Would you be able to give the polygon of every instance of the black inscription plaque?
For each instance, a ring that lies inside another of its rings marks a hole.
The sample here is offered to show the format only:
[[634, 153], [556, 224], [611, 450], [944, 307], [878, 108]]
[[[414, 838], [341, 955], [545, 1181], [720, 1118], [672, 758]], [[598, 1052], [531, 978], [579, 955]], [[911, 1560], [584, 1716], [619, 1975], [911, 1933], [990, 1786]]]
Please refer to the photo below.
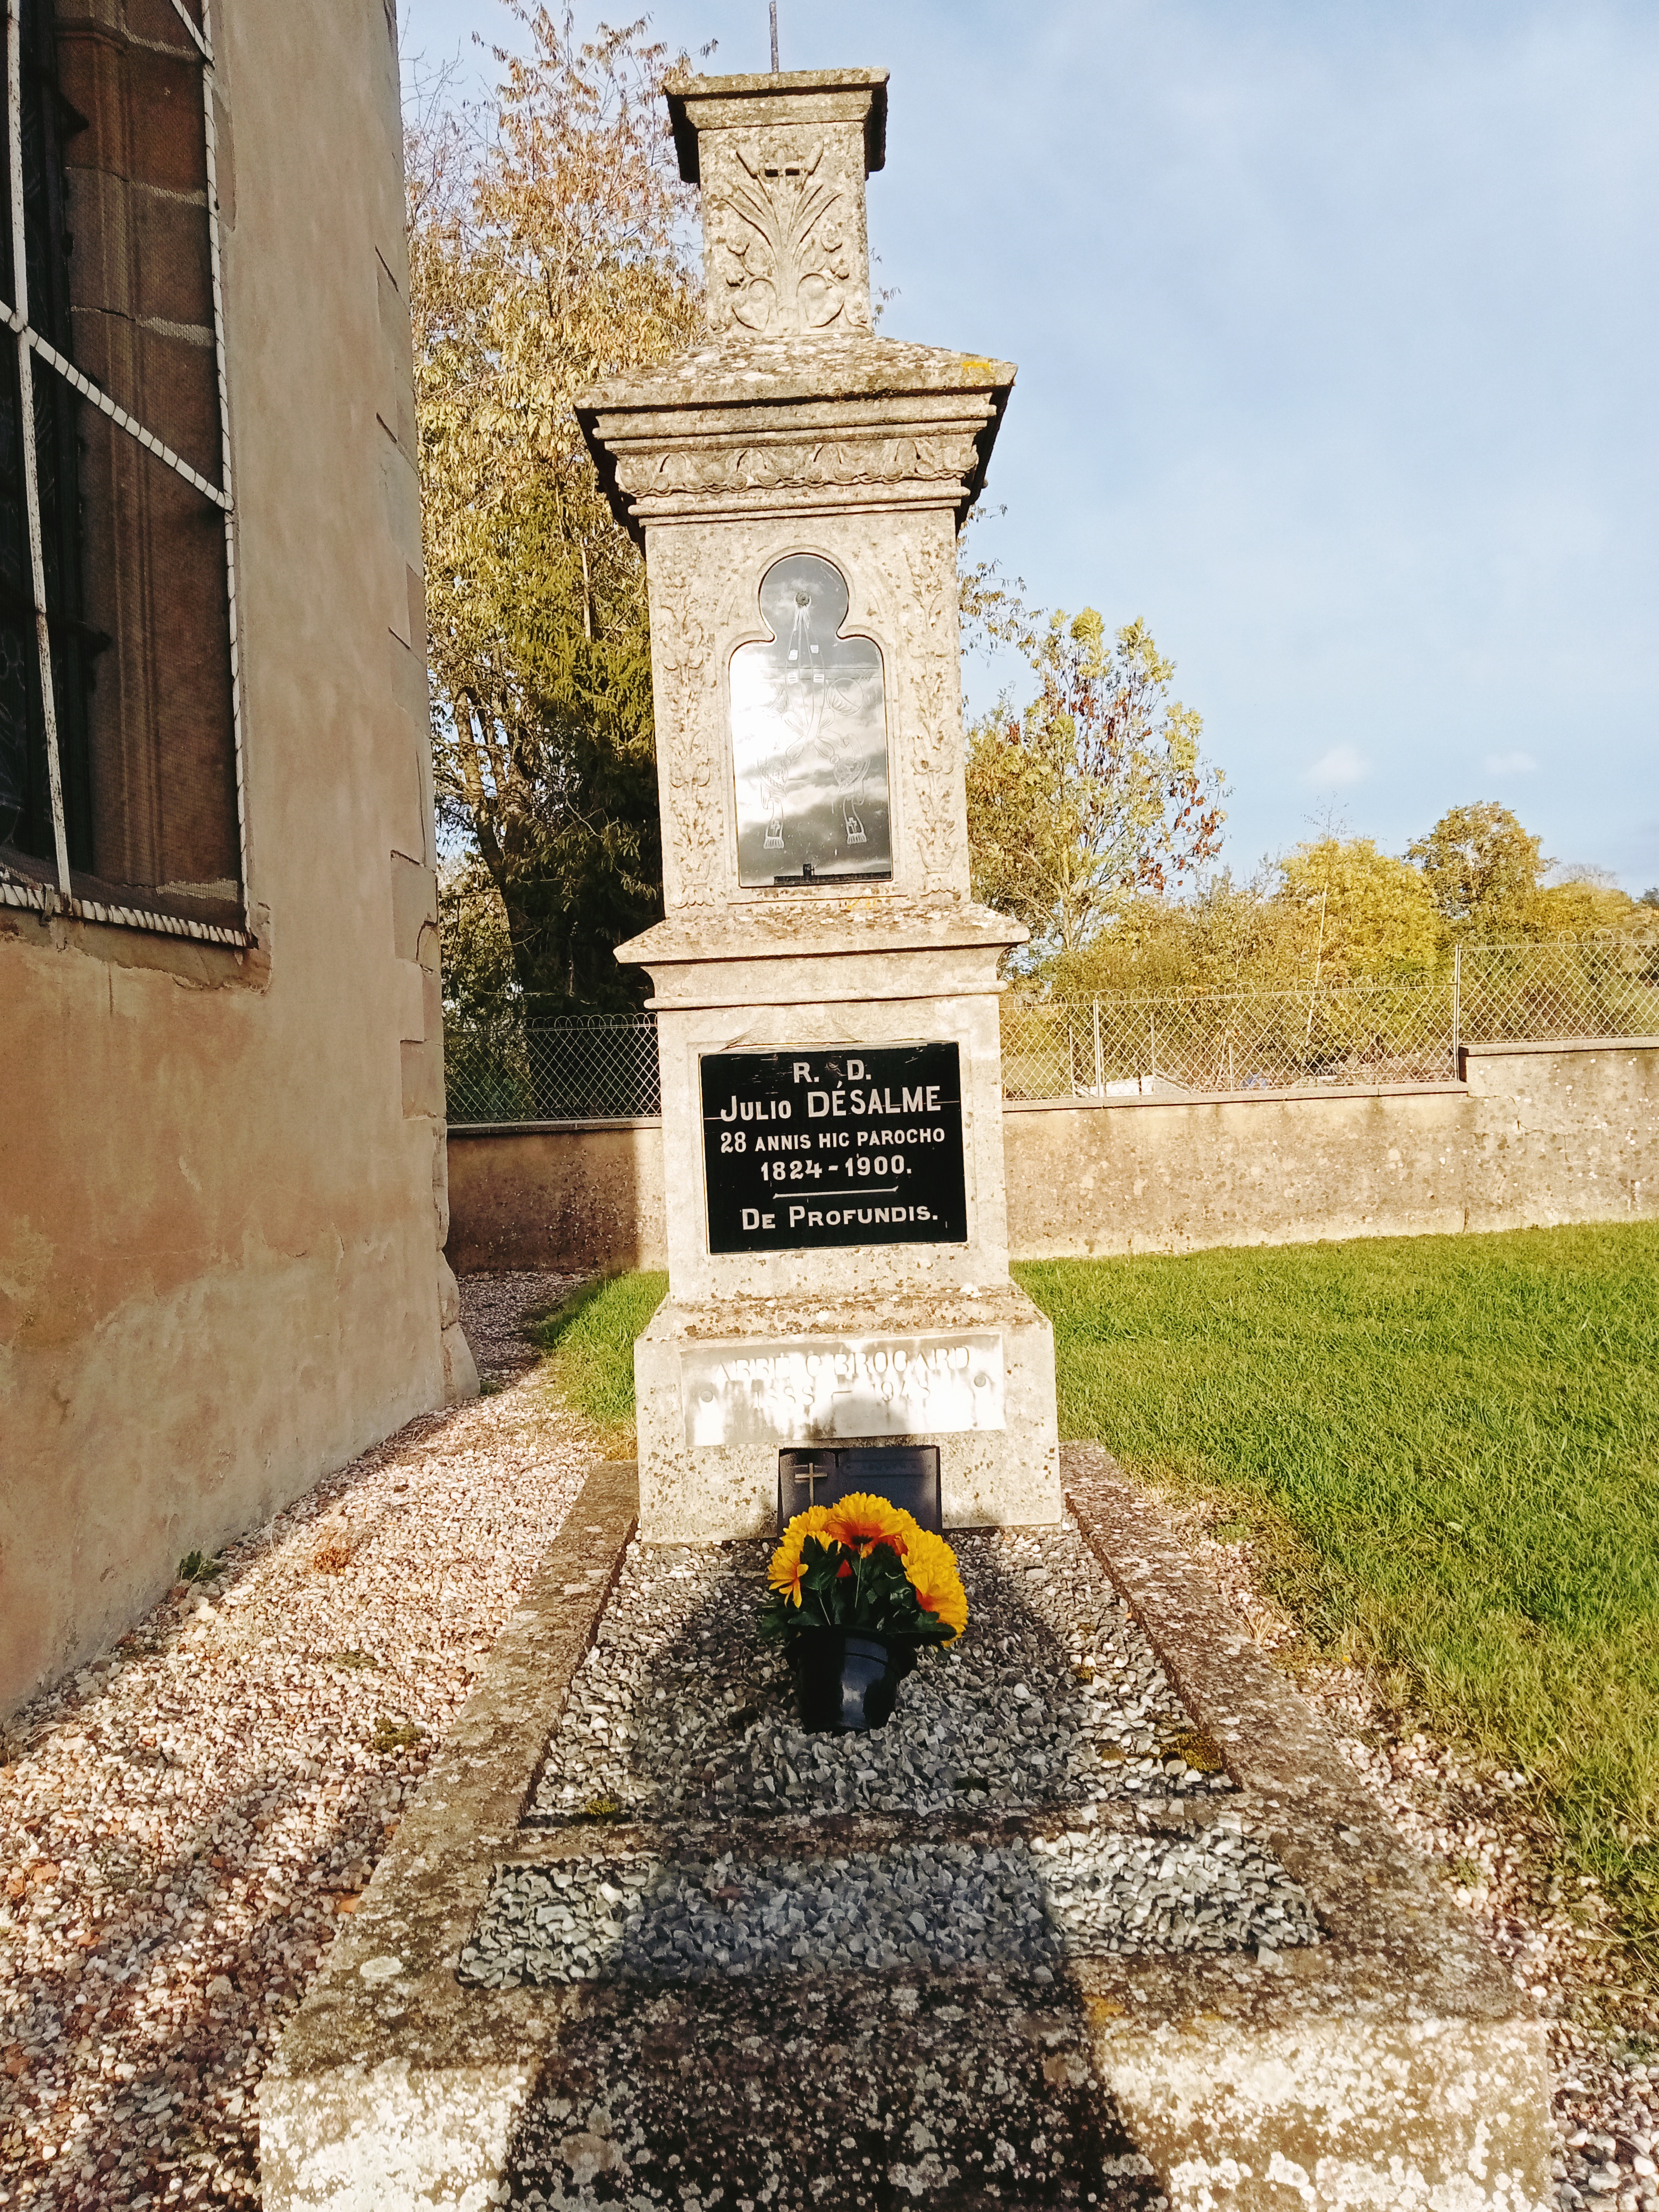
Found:
[[966, 1243], [967, 1231], [959, 1052], [955, 1042], [910, 1046], [708, 1054], [701, 1066], [709, 1249], [712, 1254], [910, 1243]]

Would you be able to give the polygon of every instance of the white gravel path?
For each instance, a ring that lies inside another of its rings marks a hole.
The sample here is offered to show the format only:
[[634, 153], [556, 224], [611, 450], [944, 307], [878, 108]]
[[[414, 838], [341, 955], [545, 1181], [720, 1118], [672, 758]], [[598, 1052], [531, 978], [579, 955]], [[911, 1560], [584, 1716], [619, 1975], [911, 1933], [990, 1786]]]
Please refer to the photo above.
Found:
[[[15, 1719], [0, 1789], [0, 2206], [247, 2205], [258, 2202], [255, 2087], [342, 1911], [352, 1909], [426, 1764], [580, 1488], [593, 1455], [585, 1429], [532, 1377], [454, 1413], [421, 1418], [226, 1553], [218, 1580], [175, 1593], [115, 1649]], [[495, 1296], [496, 1337], [511, 1339], [510, 1300], [542, 1304], [568, 1279], [532, 1277]]]

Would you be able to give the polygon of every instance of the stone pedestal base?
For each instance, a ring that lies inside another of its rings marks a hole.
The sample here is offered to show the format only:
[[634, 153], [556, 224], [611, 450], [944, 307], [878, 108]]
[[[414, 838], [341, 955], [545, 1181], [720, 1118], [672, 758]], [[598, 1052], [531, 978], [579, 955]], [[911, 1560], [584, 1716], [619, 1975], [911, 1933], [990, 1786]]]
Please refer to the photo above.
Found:
[[769, 1534], [775, 1526], [779, 1451], [792, 1446], [866, 1442], [939, 1446], [945, 1527], [1052, 1523], [1061, 1517], [1052, 1329], [1047, 1319], [1018, 1286], [1006, 1283], [972, 1295], [956, 1289], [836, 1300], [723, 1298], [707, 1306], [665, 1301], [635, 1346], [640, 1472], [640, 1536], [645, 1542], [684, 1543]]

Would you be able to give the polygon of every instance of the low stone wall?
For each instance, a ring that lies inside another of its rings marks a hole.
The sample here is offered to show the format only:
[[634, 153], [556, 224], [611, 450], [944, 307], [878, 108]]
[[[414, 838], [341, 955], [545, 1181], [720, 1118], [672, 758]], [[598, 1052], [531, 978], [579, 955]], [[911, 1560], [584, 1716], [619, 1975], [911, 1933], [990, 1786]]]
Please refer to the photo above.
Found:
[[448, 1257], [457, 1274], [507, 1269], [615, 1272], [666, 1267], [661, 1123], [654, 1119], [523, 1125], [486, 1128], [452, 1128], [449, 1133], [450, 1216]]
[[[1312, 1093], [1247, 1093], [1203, 1100], [1063, 1101], [1009, 1105], [1005, 1121], [1010, 1243], [1015, 1258], [1188, 1251], [1209, 1247], [1499, 1229], [1659, 1217], [1659, 1039], [1468, 1047], [1459, 1084]], [[451, 1262], [459, 1273], [507, 1267], [616, 1269], [665, 1265], [659, 1125], [641, 1121], [450, 1132]]]

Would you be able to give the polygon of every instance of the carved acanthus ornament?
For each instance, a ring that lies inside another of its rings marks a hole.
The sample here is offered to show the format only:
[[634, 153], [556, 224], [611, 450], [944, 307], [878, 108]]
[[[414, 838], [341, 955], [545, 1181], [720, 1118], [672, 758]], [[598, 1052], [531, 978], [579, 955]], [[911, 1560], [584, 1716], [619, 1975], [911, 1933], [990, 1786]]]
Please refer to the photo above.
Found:
[[709, 319], [716, 329], [733, 322], [759, 335], [822, 331], [839, 322], [845, 327], [869, 326], [846, 231], [847, 191], [824, 173], [824, 145], [786, 138], [775, 143], [757, 139], [733, 146], [736, 166], [705, 199], [705, 225], [717, 249]]
[[713, 905], [725, 833], [721, 779], [711, 738], [711, 632], [698, 606], [701, 595], [695, 577], [659, 571], [652, 575], [652, 638], [657, 740], [673, 817], [674, 835], [664, 842], [678, 868], [679, 903], [690, 908]]
[[723, 448], [683, 448], [652, 453], [625, 453], [617, 462], [617, 483], [631, 498], [644, 499], [805, 487], [856, 486], [915, 482], [962, 482], [972, 473], [978, 452], [971, 433], [945, 432], [936, 435], [746, 444]]

